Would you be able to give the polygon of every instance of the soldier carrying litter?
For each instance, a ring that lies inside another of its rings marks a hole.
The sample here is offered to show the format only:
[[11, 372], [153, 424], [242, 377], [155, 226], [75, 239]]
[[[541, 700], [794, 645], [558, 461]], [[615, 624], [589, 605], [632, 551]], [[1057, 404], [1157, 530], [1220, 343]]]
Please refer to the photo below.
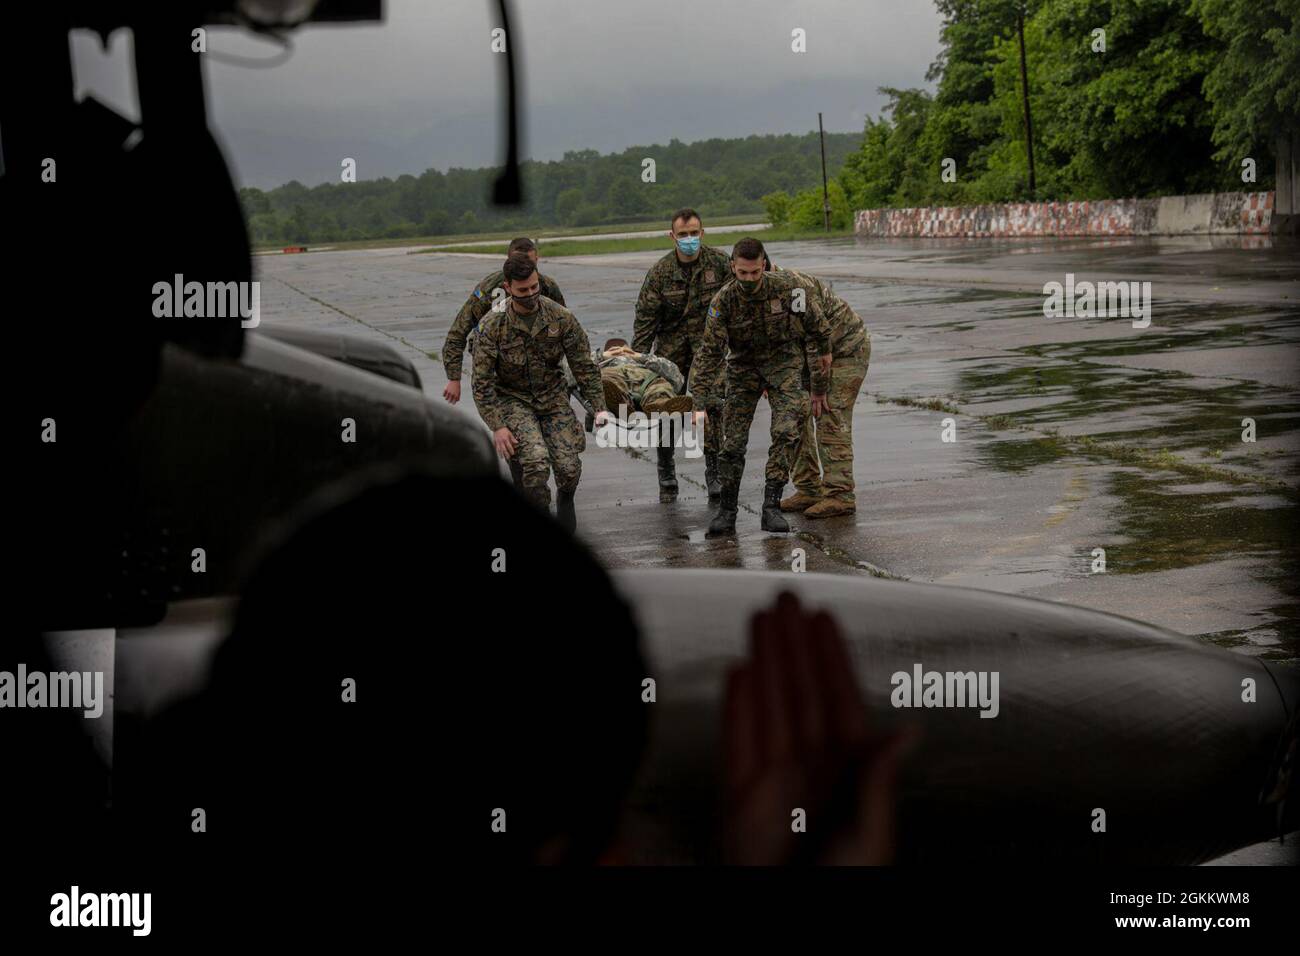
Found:
[[[792, 458], [808, 414], [819, 416], [826, 407], [826, 393], [831, 363], [830, 326], [816, 297], [808, 294], [806, 285], [789, 273], [764, 272], [765, 251], [759, 241], [748, 237], [736, 243], [732, 258], [734, 278], [723, 286], [710, 302], [702, 345], [690, 378], [690, 391], [706, 410], [723, 404], [723, 445], [719, 458], [721, 492], [719, 509], [708, 527], [707, 537], [734, 533], [740, 485], [750, 429], [759, 396], [765, 389], [771, 408], [771, 443], [767, 460], [761, 526], [766, 531], [789, 532], [789, 526], [780, 509], [780, 496], [789, 475]], [[804, 368], [810, 369], [811, 398], [803, 383]]]
[[[467, 349], [472, 353], [472, 337], [482, 320], [495, 305], [499, 311], [505, 308], [507, 296], [503, 290], [504, 277], [501, 269], [497, 269], [478, 283], [452, 323], [444, 342], [443, 359], [447, 382], [443, 395], [452, 405], [460, 401], [463, 357]], [[512, 240], [508, 247], [507, 257], [519, 254], [527, 255], [536, 267], [540, 257], [535, 243], [529, 238], [521, 237]], [[551, 277], [539, 273], [540, 294], [563, 306], [567, 305], [558, 285]]]
[[[699, 215], [694, 209], [683, 208], [672, 215], [669, 235], [674, 239], [674, 249], [653, 265], [645, 277], [637, 302], [632, 349], [640, 353], [654, 353], [674, 363], [683, 375], [689, 376], [704, 333], [705, 315], [710, 299], [731, 277], [729, 258], [722, 250], [702, 244], [703, 229]], [[721, 491], [718, 466], [722, 421], [719, 414], [706, 420], [704, 442], [705, 475], [710, 503], [716, 501]], [[661, 500], [672, 500], [676, 487], [674, 453], [675, 439], [658, 449], [658, 459]]]
[[827, 407], [816, 421], [811, 415], [805, 420], [791, 475], [797, 493], [781, 502], [782, 512], [802, 512], [807, 518], [822, 518], [854, 514], [856, 509], [852, 433], [853, 410], [867, 373], [870, 359], [870, 337], [860, 316], [821, 279], [799, 270], [774, 268], [768, 259], [768, 271], [788, 272], [804, 282], [810, 296], [816, 297], [831, 327], [832, 362], [827, 393]]
[[539, 293], [540, 277], [530, 257], [517, 254], [506, 260], [502, 271], [510, 301], [505, 311], [491, 313], [482, 323], [474, 353], [473, 393], [478, 411], [493, 433], [493, 443], [504, 459], [518, 459], [523, 494], [544, 510], [550, 507], [548, 476], [554, 471], [557, 494], [556, 517], [571, 533], [576, 527], [574, 497], [581, 474], [580, 454], [585, 448], [585, 437], [570, 404], [561, 363], [566, 359], [595, 415], [595, 423], [602, 426], [608, 417], [600, 375], [590, 355], [588, 337], [571, 311]]

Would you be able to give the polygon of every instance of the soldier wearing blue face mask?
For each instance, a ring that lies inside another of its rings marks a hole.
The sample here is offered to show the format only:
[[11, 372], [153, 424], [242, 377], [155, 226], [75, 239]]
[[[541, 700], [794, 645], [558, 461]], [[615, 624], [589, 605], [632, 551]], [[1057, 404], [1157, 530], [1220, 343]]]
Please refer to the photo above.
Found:
[[[731, 276], [729, 257], [726, 252], [701, 243], [704, 231], [698, 212], [684, 207], [672, 216], [669, 233], [675, 247], [648, 270], [637, 301], [632, 348], [635, 352], [655, 354], [669, 360], [685, 375], [689, 375], [692, 361], [703, 335], [706, 311], [711, 298]], [[706, 419], [704, 440], [705, 476], [710, 501], [716, 501], [721, 492], [718, 470], [721, 414]], [[658, 448], [660, 500], [666, 502], [676, 500], [677, 492], [673, 446]]]

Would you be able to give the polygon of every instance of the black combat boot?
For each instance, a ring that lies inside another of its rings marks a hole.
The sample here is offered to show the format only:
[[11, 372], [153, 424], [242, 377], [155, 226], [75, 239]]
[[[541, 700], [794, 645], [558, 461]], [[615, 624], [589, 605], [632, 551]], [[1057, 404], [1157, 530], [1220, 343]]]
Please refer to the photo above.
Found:
[[737, 515], [738, 495], [738, 485], [730, 483], [724, 483], [721, 488], [719, 509], [714, 516], [706, 532], [706, 537], [716, 537], [730, 534], [734, 534]]
[[660, 503], [667, 503], [675, 501], [678, 495], [678, 485], [675, 472], [674, 447], [657, 446], [659, 497]]
[[770, 480], [766, 482], [761, 518], [761, 530], [772, 532], [790, 532], [790, 526], [782, 514], [780, 505], [782, 501], [780, 497], [786, 483], [782, 480]]
[[576, 529], [576, 515], [574, 503], [575, 491], [557, 491], [556, 517], [561, 526], [572, 535]]
[[705, 451], [705, 473], [708, 498], [710, 503], [717, 503], [721, 495], [722, 487], [718, 473], [718, 456], [716, 452], [712, 453]]

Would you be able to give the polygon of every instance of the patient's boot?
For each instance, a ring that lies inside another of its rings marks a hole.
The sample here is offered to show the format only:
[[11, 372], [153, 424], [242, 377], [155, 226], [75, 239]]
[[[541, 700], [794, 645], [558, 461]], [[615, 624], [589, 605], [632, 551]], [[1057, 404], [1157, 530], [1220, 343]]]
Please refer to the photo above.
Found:
[[643, 409], [646, 414], [665, 414], [669, 413], [684, 414], [693, 410], [693, 398], [688, 395], [674, 395], [663, 398], [650, 400], [644, 404]]

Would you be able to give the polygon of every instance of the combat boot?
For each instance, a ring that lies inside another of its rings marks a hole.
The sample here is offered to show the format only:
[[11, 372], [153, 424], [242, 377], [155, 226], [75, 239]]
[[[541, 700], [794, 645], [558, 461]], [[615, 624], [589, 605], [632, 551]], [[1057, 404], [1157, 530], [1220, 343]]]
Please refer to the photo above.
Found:
[[855, 514], [856, 509], [854, 504], [838, 498], [828, 497], [804, 511], [804, 517], [815, 519], [849, 515]]
[[556, 518], [562, 527], [571, 534], [576, 531], [576, 515], [574, 503], [575, 491], [557, 491]]
[[693, 398], [688, 395], [678, 395], [645, 402], [643, 410], [647, 415], [660, 414], [684, 414], [693, 410]]
[[674, 447], [656, 447], [658, 464], [659, 499], [661, 503], [669, 503], [675, 501], [678, 495], [678, 485], [675, 472]]
[[727, 483], [722, 485], [719, 496], [719, 509], [714, 516], [706, 532], [706, 537], [716, 537], [735, 533], [735, 525], [737, 517], [738, 499], [738, 485]]
[[780, 507], [783, 512], [801, 512], [819, 503], [823, 500], [821, 496], [807, 494], [798, 490], [794, 495], [781, 501]]
[[716, 452], [712, 453], [705, 451], [705, 468], [706, 486], [709, 503], [715, 503], [719, 501], [722, 491], [722, 485], [718, 472], [718, 456]]
[[772, 532], [789, 532], [790, 528], [788, 523], [781, 513], [781, 501], [780, 496], [786, 482], [782, 480], [770, 480], [766, 482], [760, 523], [762, 530]]

